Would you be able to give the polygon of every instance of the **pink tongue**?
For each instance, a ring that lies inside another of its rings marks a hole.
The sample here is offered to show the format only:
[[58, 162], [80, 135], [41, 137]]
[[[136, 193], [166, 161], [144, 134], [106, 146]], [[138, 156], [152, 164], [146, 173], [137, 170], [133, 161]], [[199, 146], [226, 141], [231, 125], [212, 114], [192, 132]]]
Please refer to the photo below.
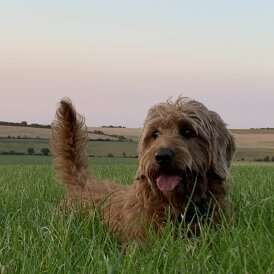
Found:
[[157, 184], [158, 188], [162, 191], [170, 191], [174, 190], [174, 189], [179, 183], [181, 179], [181, 177], [172, 175], [160, 175], [157, 179]]

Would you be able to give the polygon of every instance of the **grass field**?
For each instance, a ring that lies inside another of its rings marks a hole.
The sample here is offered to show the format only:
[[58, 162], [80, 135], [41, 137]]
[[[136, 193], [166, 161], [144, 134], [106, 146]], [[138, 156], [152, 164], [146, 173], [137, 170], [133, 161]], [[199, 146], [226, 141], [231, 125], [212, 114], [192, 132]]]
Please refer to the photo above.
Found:
[[[115, 237], [108, 234], [97, 212], [86, 214], [80, 209], [73, 211], [58, 211], [57, 207], [64, 196], [64, 191], [55, 181], [53, 171], [50, 164], [50, 157], [41, 157], [40, 165], [35, 165], [30, 162], [31, 158], [36, 159], [40, 156], [10, 156], [9, 163], [0, 158], [0, 273], [133, 273], [263, 273], [273, 274], [274, 270], [274, 165], [233, 165], [232, 174], [235, 182], [232, 197], [234, 205], [234, 222], [229, 226], [224, 226], [218, 231], [213, 231], [205, 227], [200, 238], [186, 238], [183, 231], [178, 238], [174, 239], [174, 230], [173, 226], [168, 226], [160, 237], [151, 236], [151, 245], [145, 248], [140, 249], [133, 243], [123, 250], [119, 245]], [[125, 183], [132, 183], [137, 166], [136, 159], [129, 159], [91, 158], [91, 167], [96, 176], [103, 178], [108, 178]], [[19, 161], [17, 157], [23, 157]]]

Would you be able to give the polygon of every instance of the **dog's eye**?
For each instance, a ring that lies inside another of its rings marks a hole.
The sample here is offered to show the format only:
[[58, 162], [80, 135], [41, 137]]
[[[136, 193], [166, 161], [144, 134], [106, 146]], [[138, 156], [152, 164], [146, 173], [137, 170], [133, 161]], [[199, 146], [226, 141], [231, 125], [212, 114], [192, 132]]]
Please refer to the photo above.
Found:
[[160, 134], [158, 130], [155, 130], [152, 135], [153, 139], [157, 139], [158, 138]]
[[196, 131], [190, 128], [186, 127], [182, 129], [181, 129], [180, 133], [185, 139], [189, 139], [193, 138], [198, 136], [197, 135]]

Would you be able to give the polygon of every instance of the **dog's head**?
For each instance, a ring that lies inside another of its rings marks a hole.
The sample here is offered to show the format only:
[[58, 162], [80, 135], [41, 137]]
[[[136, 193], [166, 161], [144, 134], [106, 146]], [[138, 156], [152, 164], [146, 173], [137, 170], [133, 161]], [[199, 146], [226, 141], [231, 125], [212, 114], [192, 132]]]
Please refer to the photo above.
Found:
[[215, 180], [225, 181], [227, 179], [229, 166], [235, 151], [235, 143], [233, 138], [227, 129], [225, 124], [218, 114], [207, 109], [203, 104], [188, 98], [179, 97], [175, 102], [169, 101], [155, 106], [150, 109], [146, 118], [141, 136], [138, 150], [139, 154], [139, 169], [137, 173], [137, 178], [147, 178], [154, 190], [164, 193], [173, 193], [180, 189], [180, 185], [193, 183], [199, 174], [205, 178], [209, 176]]

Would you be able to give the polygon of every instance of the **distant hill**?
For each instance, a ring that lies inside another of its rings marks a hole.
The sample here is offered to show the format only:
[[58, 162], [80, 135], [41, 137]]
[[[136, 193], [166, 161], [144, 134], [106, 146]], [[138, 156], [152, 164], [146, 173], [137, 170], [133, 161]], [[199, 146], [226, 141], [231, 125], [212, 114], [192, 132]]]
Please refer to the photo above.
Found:
[[274, 134], [274, 128], [252, 128], [248, 129], [230, 129], [231, 132], [237, 134]]
[[[268, 156], [271, 158], [274, 157], [274, 128], [252, 129], [230, 129], [230, 131], [233, 135], [236, 141], [237, 149], [235, 160], [240, 161], [253, 161], [256, 159], [262, 159]], [[90, 140], [97, 141], [96, 147], [101, 146], [106, 148], [110, 151], [112, 147], [118, 147], [120, 143], [131, 143], [132, 146], [137, 146], [142, 130], [141, 128], [130, 128], [108, 127], [104, 128], [100, 127], [88, 127], [88, 136]], [[15, 126], [16, 123], [11, 123], [13, 126], [5, 124], [6, 125], [0, 125], [0, 145], [6, 141], [3, 139], [50, 139], [51, 133], [49, 126], [39, 127], [32, 127], [31, 125], [25, 126], [19, 122], [20, 126]], [[132, 155], [125, 148], [120, 154], [125, 151], [128, 155]], [[94, 143], [90, 145], [93, 147]], [[118, 151], [117, 153], [113, 155], [118, 155]], [[104, 141], [106, 142], [99, 142]]]
[[10, 122], [0, 121], [0, 125], [5, 126], [10, 126], [25, 127], [42, 128], [46, 128], [50, 129], [51, 127], [51, 125], [43, 125], [34, 123], [30, 124], [29, 125], [26, 121], [22, 121], [21, 123]]

